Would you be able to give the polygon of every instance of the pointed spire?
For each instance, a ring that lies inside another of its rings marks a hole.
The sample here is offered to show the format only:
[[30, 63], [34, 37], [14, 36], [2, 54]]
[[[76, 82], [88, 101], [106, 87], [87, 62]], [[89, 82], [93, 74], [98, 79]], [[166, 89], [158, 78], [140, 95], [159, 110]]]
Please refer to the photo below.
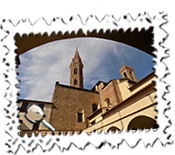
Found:
[[76, 47], [76, 49], [74, 57], [72, 60], [72, 62], [77, 61], [78, 61], [82, 64], [80, 55], [79, 55], [78, 51], [78, 47]]
[[80, 58], [78, 51], [78, 47], [76, 47], [76, 49], [75, 53], [74, 58]]
[[70, 65], [70, 86], [76, 87], [79, 88], [83, 88], [83, 65], [81, 61], [81, 59], [78, 52], [78, 48], [76, 48], [75, 54], [73, 59], [72, 57], [72, 61]]

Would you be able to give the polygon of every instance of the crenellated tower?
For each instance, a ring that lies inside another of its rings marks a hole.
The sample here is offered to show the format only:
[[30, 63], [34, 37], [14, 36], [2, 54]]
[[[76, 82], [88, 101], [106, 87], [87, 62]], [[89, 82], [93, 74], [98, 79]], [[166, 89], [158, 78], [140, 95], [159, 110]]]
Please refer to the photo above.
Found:
[[72, 61], [70, 65], [70, 86], [76, 87], [79, 88], [83, 88], [81, 89], [85, 88], [83, 86], [83, 65], [80, 57], [78, 52], [78, 48], [76, 48], [75, 54], [73, 59], [72, 57]]
[[138, 80], [134, 72], [134, 71], [133, 67], [129, 66], [128, 66], [124, 64], [122, 68], [121, 66], [121, 69], [119, 71], [123, 78], [127, 78], [133, 81], [138, 82]]

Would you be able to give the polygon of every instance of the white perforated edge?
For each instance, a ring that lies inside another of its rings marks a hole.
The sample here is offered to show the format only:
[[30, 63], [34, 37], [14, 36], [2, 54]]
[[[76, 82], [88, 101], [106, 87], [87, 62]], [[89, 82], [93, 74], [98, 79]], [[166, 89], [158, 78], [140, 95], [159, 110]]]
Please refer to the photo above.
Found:
[[[127, 20], [121, 18], [118, 22], [111, 16], [107, 16], [100, 22], [94, 17], [89, 16], [87, 22], [82, 20], [79, 16], [74, 17], [72, 21], [65, 24], [62, 22], [61, 18], [56, 18], [56, 22], [46, 22], [44, 18], [39, 18], [35, 21], [30, 21], [29, 19], [21, 20], [17, 23], [13, 23], [13, 19], [11, 22], [7, 19], [2, 24], [4, 33], [4, 37], [2, 37], [2, 49], [5, 53], [9, 53], [5, 57], [10, 64], [10, 67], [6, 66], [9, 70], [9, 72], [5, 72], [8, 76], [7, 80], [10, 82], [9, 88], [5, 93], [7, 94], [5, 98], [12, 102], [10, 107], [6, 106], [4, 108], [10, 112], [5, 114], [6, 117], [11, 117], [11, 119], [7, 118], [7, 122], [8, 124], [5, 131], [9, 133], [12, 137], [6, 134], [7, 140], [6, 142], [9, 147], [7, 147], [7, 151], [15, 153], [20, 145], [27, 151], [32, 151], [38, 143], [44, 150], [50, 150], [53, 146], [54, 143], [59, 146], [61, 150], [69, 148], [72, 142], [79, 148], [85, 149], [83, 148], [90, 143], [94, 145], [95, 147], [99, 147], [102, 142], [111, 144], [111, 147], [118, 147], [124, 139], [128, 144], [129, 146], [133, 147], [137, 144], [139, 140], [143, 140], [145, 146], [152, 145], [158, 140], [161, 141], [162, 145], [165, 145], [172, 142], [171, 138], [167, 138], [171, 134], [168, 134], [168, 128], [164, 133], [165, 127], [170, 126], [169, 119], [164, 114], [164, 110], [170, 107], [166, 104], [170, 102], [167, 98], [165, 102], [162, 98], [165, 92], [170, 92], [166, 89], [169, 85], [164, 76], [170, 72], [166, 69], [165, 64], [161, 62], [162, 57], [167, 57], [167, 55], [164, 51], [168, 48], [162, 48], [159, 44], [167, 35], [165, 31], [160, 28], [160, 25], [167, 22], [165, 18], [164, 20], [165, 13], [160, 13], [155, 16], [155, 18], [151, 20], [148, 14], [138, 17], [134, 19], [129, 14]], [[128, 132], [117, 133], [113, 134], [109, 133], [107, 134], [102, 132], [101, 134], [95, 133], [88, 135], [85, 132], [80, 135], [74, 134], [73, 136], [69, 135], [54, 136], [48, 135], [44, 137], [40, 135], [37, 137], [21, 137], [16, 134], [20, 131], [17, 129], [18, 123], [17, 114], [18, 114], [16, 102], [16, 96], [18, 89], [14, 86], [18, 83], [16, 74], [15, 73], [15, 60], [14, 62], [15, 55], [14, 51], [16, 47], [14, 43], [14, 35], [19, 32], [20, 34], [33, 32], [34, 33], [41, 33], [48, 32], [49, 36], [53, 31], [57, 32], [62, 31], [63, 33], [67, 31], [71, 32], [73, 31], [77, 32], [81, 27], [85, 34], [89, 30], [91, 31], [95, 29], [98, 31], [102, 28], [105, 30], [110, 29], [122, 28], [126, 30], [131, 27], [133, 29], [137, 27], [139, 30], [144, 27], [146, 29], [151, 26], [154, 26], [154, 31], [155, 37], [154, 46], [158, 51], [157, 58], [154, 60], [158, 63], [155, 67], [158, 78], [156, 81], [157, 82], [158, 106], [157, 106], [159, 114], [158, 115], [158, 123], [161, 127], [156, 131], [151, 130], [149, 131], [137, 131], [136, 133]], [[145, 17], [149, 18], [152, 23], [146, 22]], [[30, 147], [28, 145], [33, 139], [34, 141]], [[118, 24], [117, 28], [112, 22], [116, 22]], [[13, 130], [9, 130], [9, 126], [13, 126]], [[15, 124], [11, 123], [14, 119]], [[61, 139], [57, 142], [56, 138]], [[50, 141], [49, 145], [45, 144]], [[14, 117], [11, 115], [14, 113]], [[101, 136], [103, 134], [106, 136]], [[22, 142], [25, 140], [25, 143]]]

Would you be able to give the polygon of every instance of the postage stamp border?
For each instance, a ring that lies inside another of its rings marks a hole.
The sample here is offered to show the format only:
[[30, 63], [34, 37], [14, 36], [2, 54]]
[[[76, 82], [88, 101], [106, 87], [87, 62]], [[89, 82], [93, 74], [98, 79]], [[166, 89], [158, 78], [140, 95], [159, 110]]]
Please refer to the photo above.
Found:
[[[50, 23], [43, 18], [39, 18], [35, 21], [30, 21], [30, 19], [20, 19], [16, 24], [10, 19], [6, 19], [2, 21], [1, 27], [1, 31], [3, 31], [4, 35], [1, 39], [1, 49], [4, 53], [3, 63], [6, 71], [4, 72], [5, 80], [8, 84], [6, 92], [4, 93], [5, 97], [9, 102], [9, 104], [4, 106], [4, 111], [7, 122], [5, 131], [6, 137], [7, 152], [11, 152], [16, 153], [21, 146], [28, 152], [34, 151], [39, 144], [44, 151], [48, 151], [57, 145], [61, 151], [65, 149], [69, 149], [71, 145], [75, 145], [77, 148], [84, 149], [87, 145], [91, 144], [98, 148], [104, 143], [109, 143], [112, 149], [114, 147], [118, 148], [125, 140], [130, 147], [135, 147], [142, 140], [146, 148], [149, 145], [153, 146], [156, 141], [160, 141], [163, 146], [172, 143], [171, 134], [167, 132], [171, 124], [170, 118], [166, 115], [170, 107], [170, 101], [166, 97], [169, 92], [170, 85], [165, 78], [169, 75], [168, 65], [167, 67], [163, 60], [169, 58], [169, 49], [163, 45], [168, 36], [167, 32], [161, 27], [168, 22], [166, 18], [167, 14], [163, 12], [156, 14], [153, 19], [146, 13], [135, 18], [134, 18], [129, 14], [127, 14], [127, 20], [123, 18], [115, 19], [115, 16], [105, 16], [101, 21], [95, 16], [89, 16], [84, 22], [80, 16], [73, 17], [72, 21], [65, 22], [63, 17], [55, 17]], [[159, 51], [154, 53], [157, 57], [153, 59], [156, 63], [155, 68], [158, 79], [156, 80], [157, 86], [156, 86], [158, 97], [157, 96], [158, 103], [157, 107], [158, 113], [158, 118], [159, 130], [152, 130], [154, 129], [140, 131], [138, 130], [134, 133], [125, 131], [113, 133], [95, 133], [89, 134], [82, 132], [80, 135], [75, 133], [73, 135], [57, 135], [53, 136], [48, 134], [44, 138], [39, 134], [36, 138], [33, 134], [31, 138], [26, 136], [22, 137], [18, 136], [18, 114], [16, 100], [18, 89], [16, 85], [18, 82], [15, 66], [15, 54], [14, 50], [16, 49], [14, 37], [16, 33], [22, 34], [36, 33], [40, 33], [42, 34], [46, 32], [50, 35], [53, 31], [57, 32], [62, 30], [63, 34], [67, 31], [71, 32], [73, 31], [77, 32], [81, 28], [85, 34], [89, 31], [97, 30], [97, 33], [102, 28], [104, 32], [108, 29], [112, 30], [114, 29], [123, 28], [125, 32], [129, 28], [133, 29], [137, 27], [139, 30], [144, 27], [146, 29], [152, 26], [154, 27], [154, 36], [155, 34], [154, 47]], [[118, 28], [117, 26], [113, 23], [118, 23]], [[145, 19], [148, 19], [152, 22], [149, 22]]]

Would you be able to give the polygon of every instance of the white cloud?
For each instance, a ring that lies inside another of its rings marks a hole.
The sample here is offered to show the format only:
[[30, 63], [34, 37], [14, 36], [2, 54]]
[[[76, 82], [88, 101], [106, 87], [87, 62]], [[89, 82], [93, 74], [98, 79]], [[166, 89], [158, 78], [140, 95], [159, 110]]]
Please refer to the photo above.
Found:
[[[20, 56], [21, 64], [17, 71], [20, 73], [19, 78], [23, 83], [20, 85], [20, 89], [19, 93], [23, 94], [27, 92], [25, 98], [36, 99], [40, 99], [50, 101], [52, 97], [53, 89], [54, 89], [55, 81], [58, 81], [63, 84], [69, 85], [69, 78], [70, 74], [69, 66], [74, 55], [76, 47], [78, 47], [78, 50], [83, 62], [84, 66], [84, 76], [85, 78], [92, 74], [93, 74], [93, 69], [97, 67], [101, 62], [105, 55], [106, 50], [110, 49], [109, 42], [104, 40], [94, 39], [89, 39], [91, 38], [86, 39], [72, 39], [53, 42], [39, 47], [31, 50]], [[108, 76], [103, 71], [99, 71], [98, 77], [103, 76]], [[29, 91], [24, 91], [25, 88]], [[110, 45], [114, 47], [114, 44]]]
[[106, 60], [109, 52], [113, 53], [112, 57], [118, 60], [118, 62], [111, 62], [111, 66], [114, 65], [120, 64], [120, 66], [116, 66], [116, 73], [118, 69], [122, 65], [121, 58], [124, 58], [125, 60], [133, 59], [134, 55], [126, 53], [124, 46], [115, 42], [111, 41], [104, 40], [100, 39], [83, 38], [79, 39], [71, 39], [67, 40], [57, 41], [40, 46], [29, 51], [20, 56], [21, 64], [17, 70], [20, 74], [19, 79], [23, 82], [19, 85], [20, 89], [19, 93], [24, 97], [30, 99], [38, 100], [38, 99], [42, 100], [51, 101], [54, 88], [56, 80], [62, 84], [69, 85], [70, 70], [69, 66], [73, 57], [77, 46], [81, 58], [84, 65], [83, 74], [84, 72], [84, 81], [85, 81], [84, 85], [91, 87], [100, 80], [108, 82], [110, 79], [109, 73], [106, 68], [110, 66], [106, 66], [107, 61]]

